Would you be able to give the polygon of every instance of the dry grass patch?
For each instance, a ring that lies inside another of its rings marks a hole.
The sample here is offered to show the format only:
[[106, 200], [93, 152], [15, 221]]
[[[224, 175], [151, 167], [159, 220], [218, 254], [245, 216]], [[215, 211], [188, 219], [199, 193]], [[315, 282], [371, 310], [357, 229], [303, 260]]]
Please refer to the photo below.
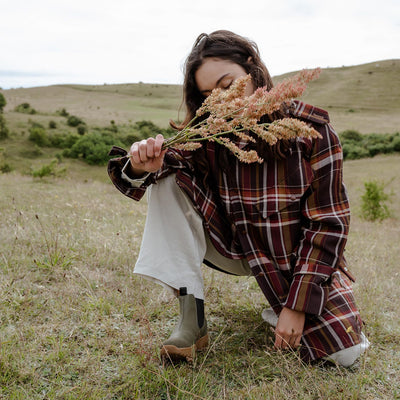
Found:
[[[255, 281], [247, 278], [228, 277], [205, 268], [206, 306], [212, 341], [209, 349], [195, 358], [193, 365], [180, 364], [163, 368], [158, 357], [158, 346], [171, 330], [178, 316], [177, 303], [156, 285], [132, 276], [131, 271], [138, 253], [146, 210], [145, 202], [137, 204], [122, 196], [108, 183], [80, 179], [77, 169], [72, 178], [39, 181], [16, 174], [0, 175], [1, 250], [0, 255], [0, 398], [9, 399], [309, 399], [400, 399], [399, 381], [400, 369], [399, 339], [400, 329], [397, 310], [399, 306], [399, 206], [393, 203], [394, 217], [381, 223], [368, 223], [361, 220], [355, 210], [347, 254], [348, 262], [358, 278], [355, 289], [372, 347], [356, 366], [350, 369], [304, 365], [295, 354], [275, 352], [272, 347], [272, 333], [260, 316], [265, 301]], [[357, 211], [362, 181], [375, 174], [389, 178], [398, 174], [399, 158], [392, 156], [346, 163], [345, 172], [353, 207]], [[396, 203], [400, 195], [397, 184], [392, 187]]]

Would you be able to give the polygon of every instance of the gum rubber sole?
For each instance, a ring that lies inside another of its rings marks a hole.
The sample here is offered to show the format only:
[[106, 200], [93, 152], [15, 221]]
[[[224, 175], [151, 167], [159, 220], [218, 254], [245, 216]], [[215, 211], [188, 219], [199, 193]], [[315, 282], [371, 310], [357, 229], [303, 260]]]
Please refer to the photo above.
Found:
[[188, 362], [193, 362], [193, 357], [196, 351], [200, 351], [208, 347], [209, 340], [209, 336], [207, 333], [206, 335], [197, 340], [196, 343], [189, 347], [179, 348], [173, 345], [163, 345], [161, 349], [161, 358], [166, 361], [182, 361], [186, 360]]

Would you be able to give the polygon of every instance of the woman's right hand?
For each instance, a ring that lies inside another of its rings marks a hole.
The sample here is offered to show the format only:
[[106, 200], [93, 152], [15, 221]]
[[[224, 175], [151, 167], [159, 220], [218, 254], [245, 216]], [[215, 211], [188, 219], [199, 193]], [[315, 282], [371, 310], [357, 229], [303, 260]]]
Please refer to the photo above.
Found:
[[161, 168], [166, 150], [162, 150], [162, 145], [164, 141], [163, 135], [159, 134], [154, 138], [148, 138], [148, 139], [133, 143], [128, 153], [130, 157], [130, 161], [132, 169], [134, 174], [139, 176], [146, 172], [155, 172]]

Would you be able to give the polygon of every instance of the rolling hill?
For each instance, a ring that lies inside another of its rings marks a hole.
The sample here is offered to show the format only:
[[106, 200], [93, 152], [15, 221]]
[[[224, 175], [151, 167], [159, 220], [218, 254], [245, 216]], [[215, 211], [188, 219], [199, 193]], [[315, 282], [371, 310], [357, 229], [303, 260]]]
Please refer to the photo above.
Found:
[[[183, 111], [178, 115], [181, 99], [181, 85], [128, 83], [116, 85], [58, 85], [42, 87], [1, 90], [8, 102], [4, 113], [12, 129], [22, 124], [29, 117], [12, 111], [16, 105], [27, 102], [38, 111], [37, 119], [46, 119], [60, 109], [65, 108], [70, 114], [77, 115], [83, 119], [90, 125], [105, 126], [112, 120], [117, 124], [127, 124], [144, 119], [149, 120], [163, 127], [167, 127], [169, 119], [183, 118]], [[308, 102], [329, 111], [333, 125], [339, 132], [348, 129], [355, 129], [363, 133], [393, 133], [400, 130], [400, 58], [347, 67], [323, 69], [319, 79], [311, 83], [303, 99]], [[274, 77], [276, 83], [295, 72]]]

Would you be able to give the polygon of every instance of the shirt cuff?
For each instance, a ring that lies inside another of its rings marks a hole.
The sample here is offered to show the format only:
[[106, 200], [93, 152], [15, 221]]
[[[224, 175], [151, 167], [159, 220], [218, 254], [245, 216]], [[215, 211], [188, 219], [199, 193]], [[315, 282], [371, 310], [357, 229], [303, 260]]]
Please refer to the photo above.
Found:
[[149, 176], [150, 174], [150, 172], [147, 173], [139, 178], [132, 178], [128, 176], [127, 171], [128, 165], [129, 167], [130, 160], [128, 159], [121, 171], [121, 175], [122, 179], [123, 179], [131, 184], [132, 187], [136, 187], [137, 188], [141, 186]]
[[311, 274], [298, 274], [295, 275], [289, 290], [289, 294], [283, 307], [313, 315], [321, 315], [327, 301], [329, 293], [329, 285], [326, 276]]

